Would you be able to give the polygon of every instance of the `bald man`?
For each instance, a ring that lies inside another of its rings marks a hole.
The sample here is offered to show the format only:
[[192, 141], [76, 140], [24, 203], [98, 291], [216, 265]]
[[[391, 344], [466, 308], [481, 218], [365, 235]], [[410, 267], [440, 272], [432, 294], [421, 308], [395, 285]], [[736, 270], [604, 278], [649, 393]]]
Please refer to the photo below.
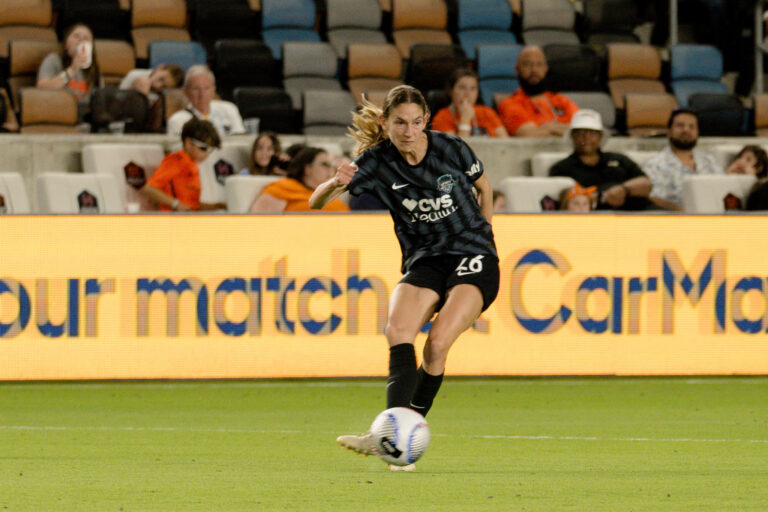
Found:
[[553, 137], [562, 136], [568, 128], [573, 114], [578, 110], [578, 106], [566, 96], [545, 90], [545, 80], [548, 70], [545, 54], [539, 46], [530, 45], [523, 48], [519, 54], [516, 66], [520, 85], [513, 95], [503, 100], [498, 109], [509, 135], [527, 137]]

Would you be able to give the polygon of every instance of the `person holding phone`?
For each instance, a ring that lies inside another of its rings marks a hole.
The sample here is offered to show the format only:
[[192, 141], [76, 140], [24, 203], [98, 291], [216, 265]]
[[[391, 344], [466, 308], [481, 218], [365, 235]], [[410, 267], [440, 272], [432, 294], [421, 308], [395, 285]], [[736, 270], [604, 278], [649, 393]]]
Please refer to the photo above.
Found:
[[70, 90], [77, 96], [79, 117], [82, 122], [89, 109], [90, 94], [94, 88], [103, 87], [103, 79], [100, 72], [93, 44], [93, 33], [87, 25], [78, 23], [71, 26], [64, 32], [63, 41], [63, 47], [61, 53], [52, 53], [46, 56], [38, 70], [36, 86], [41, 88], [56, 89], [66, 88]]
[[287, 174], [287, 170], [290, 157], [282, 152], [280, 142], [276, 133], [269, 131], [264, 131], [256, 137], [251, 148], [249, 166], [242, 169], [239, 173], [241, 175], [277, 175], [284, 176]]

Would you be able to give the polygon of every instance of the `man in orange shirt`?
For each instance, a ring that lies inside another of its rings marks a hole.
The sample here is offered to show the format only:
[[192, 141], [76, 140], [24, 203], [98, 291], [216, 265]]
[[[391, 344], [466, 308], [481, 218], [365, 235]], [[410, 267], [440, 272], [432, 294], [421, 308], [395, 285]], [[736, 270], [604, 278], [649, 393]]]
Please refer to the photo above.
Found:
[[220, 147], [221, 143], [220, 138], [213, 124], [208, 121], [198, 119], [193, 117], [183, 125], [181, 136], [183, 146], [181, 150], [169, 154], [165, 157], [141, 190], [148, 198], [158, 205], [158, 209], [162, 211], [185, 211], [212, 210], [226, 208], [225, 204], [216, 203], [212, 204], [200, 202], [201, 185], [198, 164], [206, 159], [214, 148]]
[[545, 54], [540, 47], [531, 45], [523, 48], [519, 54], [516, 68], [519, 78], [520, 86], [514, 94], [503, 101], [498, 107], [503, 122], [510, 135], [528, 137], [539, 137], [562, 136], [569, 126], [571, 118], [578, 109], [577, 105], [564, 95], [545, 90], [545, 79], [548, 69]]

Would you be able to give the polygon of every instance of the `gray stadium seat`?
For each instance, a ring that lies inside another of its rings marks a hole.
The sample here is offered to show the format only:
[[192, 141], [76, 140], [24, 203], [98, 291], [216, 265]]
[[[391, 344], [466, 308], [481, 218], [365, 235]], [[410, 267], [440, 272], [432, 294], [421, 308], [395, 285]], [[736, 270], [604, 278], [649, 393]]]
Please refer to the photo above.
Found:
[[743, 175], [702, 175], [700, 176], [688, 176], [683, 179], [682, 203], [683, 209], [686, 213], [722, 214], [726, 212], [726, 197], [730, 195], [738, 199], [739, 207], [736, 209], [742, 209], [746, 202], [746, 198], [755, 180], [755, 176]]
[[351, 122], [351, 112], [355, 110], [357, 103], [354, 97], [348, 91], [335, 91], [312, 90], [304, 92], [304, 124], [303, 133], [310, 135], [345, 135]]
[[39, 211], [43, 213], [64, 214], [75, 214], [79, 213], [98, 214], [106, 213], [111, 214], [123, 213], [125, 208], [120, 187], [113, 176], [105, 174], [52, 173], [43, 173], [36, 178], [36, 185]]
[[7, 173], [0, 173], [0, 214], [26, 214], [31, 212], [30, 206], [23, 179], [20, 173], [9, 172]]
[[548, 197], [557, 202], [562, 191], [574, 185], [575, 181], [568, 177], [524, 177], [518, 176], [505, 178], [500, 185], [500, 190], [506, 194], [506, 212], [523, 213], [535, 213], [545, 211], [542, 207], [542, 200]]
[[524, 0], [523, 5], [522, 30], [522, 37], [525, 44], [532, 44], [543, 46], [551, 43], [574, 44], [580, 44], [579, 39], [574, 29], [575, 19], [575, 11], [572, 3], [568, 0]]
[[284, 88], [291, 97], [294, 109], [298, 110], [302, 109], [302, 92], [312, 89], [333, 90], [342, 90], [341, 83], [337, 80], [338, 63], [336, 54], [330, 44], [322, 42], [292, 42], [283, 44], [283, 66]]
[[384, 33], [380, 31], [382, 16], [381, 7], [378, 0], [326, 0], [327, 38], [334, 49], [339, 59], [346, 59], [348, 45], [354, 43], [383, 44], [387, 42]]
[[265, 186], [281, 178], [280, 176], [260, 176], [244, 175], [242, 176], [234, 176], [228, 179], [225, 185], [227, 209], [228, 213], [248, 213], [253, 202], [259, 195]]

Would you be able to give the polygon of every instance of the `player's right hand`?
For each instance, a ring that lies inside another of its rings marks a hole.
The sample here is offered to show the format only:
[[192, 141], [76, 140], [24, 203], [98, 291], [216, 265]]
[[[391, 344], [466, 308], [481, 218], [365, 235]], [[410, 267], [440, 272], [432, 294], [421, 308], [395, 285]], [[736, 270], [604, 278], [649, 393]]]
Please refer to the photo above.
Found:
[[355, 163], [345, 163], [338, 168], [336, 174], [335, 178], [336, 182], [342, 185], [347, 186], [351, 181], [358, 168]]

